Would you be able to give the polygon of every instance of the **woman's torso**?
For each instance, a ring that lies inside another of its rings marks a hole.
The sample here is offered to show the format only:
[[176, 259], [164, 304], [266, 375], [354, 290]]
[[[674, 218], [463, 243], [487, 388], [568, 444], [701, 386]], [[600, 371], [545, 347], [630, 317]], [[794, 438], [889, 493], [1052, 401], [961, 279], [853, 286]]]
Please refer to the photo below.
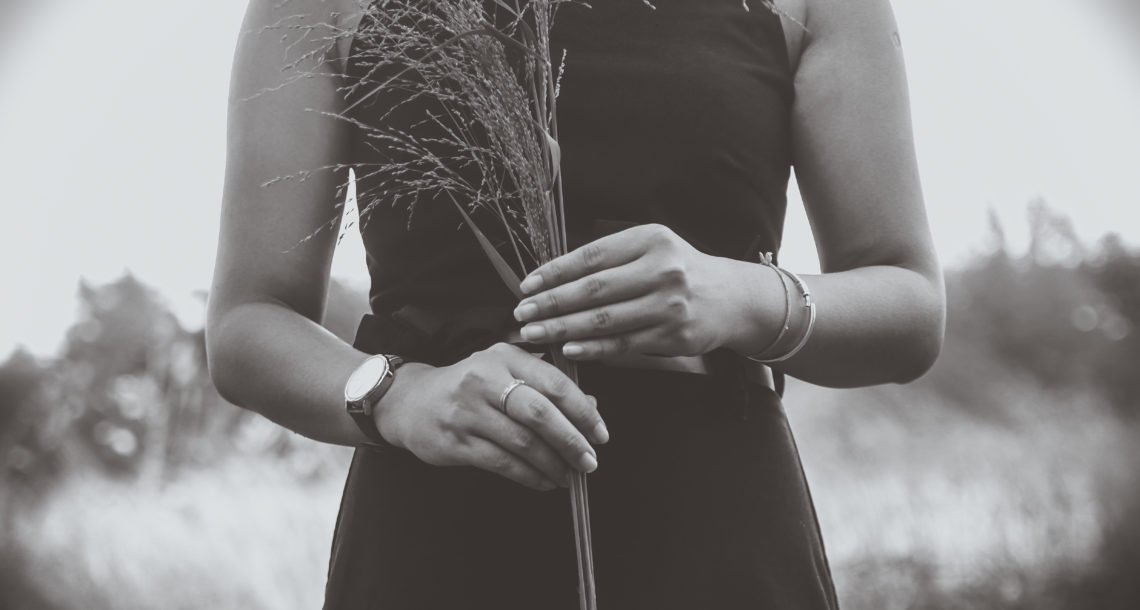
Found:
[[[656, 10], [637, 0], [598, 0], [592, 8], [563, 4], [553, 34], [555, 60], [568, 49], [557, 107], [570, 246], [629, 224], [660, 222], [708, 253], [740, 259], [779, 247], [790, 171], [793, 73], [781, 19], [757, 5], [747, 12], [738, 0], [655, 0]], [[582, 364], [579, 383], [596, 398], [613, 438], [598, 448], [599, 469], [590, 476], [590, 503], [600, 606], [619, 608], [836, 608], [835, 595], [811, 500], [779, 396], [769, 388], [732, 378]], [[348, 479], [334, 540], [326, 607], [461, 608], [576, 608], [574, 549], [565, 490], [540, 495], [476, 468], [433, 468], [409, 454], [358, 450]], [[512, 320], [514, 301], [452, 205], [421, 206], [408, 225], [406, 212], [379, 201], [361, 226], [372, 276], [372, 315], [362, 326], [355, 346], [369, 353], [397, 353], [445, 364], [484, 346]], [[378, 154], [358, 139], [354, 160], [366, 165]], [[368, 122], [370, 113], [362, 106], [354, 118]]]
[[[794, 63], [800, 36], [786, 36], [785, 29], [799, 27], [767, 10], [756, 0], [748, 11], [739, 0], [657, 0], [652, 9], [640, 0], [607, 0], [591, 6], [568, 2], [560, 6], [552, 33], [552, 56], [556, 64], [566, 51], [558, 104], [562, 173], [570, 247], [632, 224], [659, 223], [668, 226], [700, 250], [711, 254], [742, 259], [779, 249], [790, 172]], [[395, 313], [404, 331], [421, 334], [462, 335], [465, 329], [440, 328], [471, 312], [480, 337], [458, 342], [434, 360], [451, 361], [486, 337], [486, 329], [511, 325], [509, 314], [515, 302], [453, 206], [439, 200], [416, 206], [410, 220], [407, 206], [389, 204], [370, 188], [367, 169], [358, 169], [359, 205], [367, 211], [360, 222], [372, 281], [370, 300], [374, 314], [385, 321]], [[363, 168], [382, 157], [363, 137], [354, 140], [353, 161]], [[375, 120], [376, 108], [362, 103], [349, 116], [366, 124]], [[360, 78], [370, 66], [349, 60], [348, 78]], [[486, 227], [496, 222], [488, 214], [472, 216]]]

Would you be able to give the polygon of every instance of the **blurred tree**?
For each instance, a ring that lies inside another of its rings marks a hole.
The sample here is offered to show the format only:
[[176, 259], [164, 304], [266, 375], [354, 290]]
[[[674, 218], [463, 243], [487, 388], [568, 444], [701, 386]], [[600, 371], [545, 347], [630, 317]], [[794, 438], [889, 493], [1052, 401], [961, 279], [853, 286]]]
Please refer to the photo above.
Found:
[[1029, 246], [1024, 256], [1014, 257], [1009, 251], [1000, 222], [991, 213], [989, 249], [970, 264], [947, 273], [947, 337], [944, 351], [926, 383], [961, 404], [985, 412], [989, 402], [1000, 402], [1002, 380], [1011, 375], [1031, 375], [1048, 388], [1091, 387], [1124, 408], [1135, 409], [1135, 397], [1140, 395], [1140, 377], [1133, 372], [1140, 356], [1140, 338], [1130, 331], [1140, 320], [1140, 258], [1127, 250], [1117, 237], [1107, 237], [1094, 252], [1079, 240], [1069, 219], [1053, 211], [1042, 199], [1031, 202], [1027, 209], [1030, 234]]
[[1116, 234], [1110, 234], [1100, 241], [1097, 253], [1086, 265], [1086, 271], [1106, 298], [1101, 308], [1092, 312], [1094, 327], [1109, 344], [1096, 362], [1096, 378], [1123, 412], [1133, 418], [1140, 414], [1140, 376], [1136, 373], [1140, 358], [1140, 333], [1135, 331], [1140, 323], [1140, 254], [1128, 248]]
[[[146, 484], [161, 484], [183, 466], [215, 464], [234, 451], [268, 453], [293, 461], [299, 474], [309, 476], [336, 463], [331, 448], [323, 448], [261, 418], [224, 402], [211, 385], [206, 365], [204, 331], [185, 331], [155, 292], [128, 273], [114, 282], [97, 286], [81, 281], [78, 290], [79, 316], [67, 333], [65, 345], [58, 358], [41, 363], [25, 352], [14, 353], [0, 368], [0, 471], [4, 478], [17, 478], [45, 488], [65, 469], [96, 467], [111, 475], [136, 479]], [[365, 292], [333, 279], [324, 324], [345, 341], [352, 341], [360, 317], [368, 310]]]
[[39, 445], [39, 439], [33, 438], [36, 411], [42, 400], [41, 390], [48, 371], [27, 351], [17, 350], [0, 368], [0, 461], [5, 467], [26, 476], [33, 471], [34, 452], [27, 447]]

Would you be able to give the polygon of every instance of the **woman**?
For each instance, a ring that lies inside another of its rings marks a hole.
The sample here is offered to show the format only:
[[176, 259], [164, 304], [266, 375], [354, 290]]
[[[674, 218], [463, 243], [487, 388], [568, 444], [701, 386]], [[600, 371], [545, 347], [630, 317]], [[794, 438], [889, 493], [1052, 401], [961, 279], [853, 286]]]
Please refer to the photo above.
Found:
[[[371, 309], [352, 347], [320, 328], [336, 231], [309, 234], [338, 213], [330, 196], [343, 176], [321, 175], [262, 189], [265, 181], [308, 168], [365, 162], [383, 153], [364, 145], [351, 123], [325, 118], [350, 108], [340, 88], [366, 69], [344, 61], [362, 41], [345, 41], [332, 62], [281, 63], [320, 46], [320, 35], [261, 34], [270, 23], [355, 25], [351, 0], [253, 0], [235, 60], [224, 210], [207, 330], [211, 372], [224, 397], [311, 438], [356, 447], [334, 540], [326, 600], [327, 608], [577, 608], [577, 576], [566, 486], [570, 470], [589, 472], [595, 565], [600, 608], [836, 608], [836, 600], [808, 489], [779, 398], [783, 374], [835, 388], [910, 381], [927, 371], [941, 347], [944, 310], [942, 280], [927, 225], [915, 162], [902, 55], [888, 0], [780, 0], [778, 13], [732, 0], [655, 0], [653, 11], [638, 0], [563, 5], [553, 32], [554, 47], [569, 51], [558, 106], [571, 252], [528, 275], [520, 303], [502, 284], [451, 206], [420, 205], [410, 225], [399, 207], [379, 204], [362, 228], [372, 280]], [[791, 165], [796, 173], [816, 239], [823, 273], [801, 279], [760, 261], [761, 252], [778, 252]], [[549, 363], [503, 341], [519, 325], [524, 338], [580, 360], [580, 389]], [[351, 118], [368, 121], [368, 107], [356, 106]], [[322, 71], [327, 77], [293, 79], [305, 71]]]

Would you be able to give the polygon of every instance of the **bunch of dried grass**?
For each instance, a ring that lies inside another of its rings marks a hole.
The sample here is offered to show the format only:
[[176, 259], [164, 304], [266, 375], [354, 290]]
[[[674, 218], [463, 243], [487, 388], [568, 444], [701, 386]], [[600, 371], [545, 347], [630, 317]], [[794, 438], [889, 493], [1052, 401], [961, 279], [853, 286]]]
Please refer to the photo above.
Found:
[[[352, 29], [287, 20], [273, 26], [308, 40], [313, 49], [287, 66], [301, 78], [311, 76], [296, 67], [316, 63], [346, 38], [354, 42], [346, 62], [358, 75], [346, 80], [342, 92], [350, 105], [341, 112], [324, 114], [353, 124], [362, 142], [374, 150], [382, 160], [350, 166], [365, 187], [356, 194], [362, 224], [377, 205], [407, 206], [411, 224], [416, 206], [444, 199], [454, 205], [511, 291], [521, 300], [520, 275], [567, 252], [565, 221], [560, 175], [556, 101], [562, 64], [551, 62], [550, 34], [559, 5], [568, 0], [381, 0], [364, 4], [358, 26]], [[581, 608], [596, 608], [586, 478], [580, 473], [571, 480], [571, 510], [578, 546]], [[480, 208], [490, 211], [504, 229], [518, 270], [499, 252], [471, 216]], [[555, 365], [577, 382], [577, 368], [556, 349], [550, 352]], [[335, 165], [276, 179], [306, 179], [313, 171], [350, 169], [345, 165]]]
[[[363, 42], [349, 60], [367, 65], [366, 75], [350, 84], [345, 95], [354, 102], [339, 117], [354, 123], [370, 146], [378, 147], [388, 161], [358, 169], [370, 185], [361, 214], [380, 204], [415, 203], [444, 196], [455, 205], [508, 287], [520, 298], [519, 277], [468, 213], [480, 207], [490, 210], [504, 227], [521, 270], [525, 271], [567, 252], [565, 221], [560, 179], [556, 101], [560, 69], [550, 61], [550, 33], [558, 7], [564, 0], [493, 0], [489, 11], [482, 0], [387, 0], [368, 6], [354, 39]], [[571, 506], [579, 559], [580, 607], [588, 610], [596, 607], [586, 479], [580, 474], [571, 478]], [[346, 115], [356, 107], [383, 96], [380, 113], [366, 123]], [[408, 128], [388, 120], [408, 106], [425, 109]], [[554, 349], [554, 363], [576, 382], [575, 365]]]

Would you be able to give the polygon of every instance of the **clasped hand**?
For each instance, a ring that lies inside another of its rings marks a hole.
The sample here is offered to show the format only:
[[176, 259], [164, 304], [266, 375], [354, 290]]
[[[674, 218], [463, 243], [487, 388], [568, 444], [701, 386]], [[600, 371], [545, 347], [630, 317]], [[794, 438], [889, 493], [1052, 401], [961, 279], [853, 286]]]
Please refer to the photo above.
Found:
[[603, 359], [630, 353], [673, 356], [701, 355], [724, 344], [732, 329], [734, 309], [732, 268], [725, 259], [702, 253], [670, 229], [657, 223], [633, 227], [595, 240], [536, 269], [523, 280], [519, 288], [527, 295], [514, 311], [517, 320], [528, 323], [521, 330], [524, 340], [541, 344], [565, 342], [563, 353], [569, 358], [581, 360]]
[[[748, 299], [740, 261], [703, 254], [662, 225], [642, 225], [598, 239], [536, 269], [521, 284], [528, 295], [516, 310], [516, 317], [529, 323], [523, 328], [524, 339], [537, 343], [567, 342], [562, 351], [573, 359], [602, 359], [623, 354], [698, 355], [725, 344], [739, 329], [740, 316]], [[548, 489], [568, 483], [571, 469], [587, 473], [597, 467], [597, 455], [590, 443], [604, 443], [609, 439], [596, 402], [557, 368], [515, 346], [501, 342], [452, 365], [438, 368], [412, 363], [405, 365], [376, 411], [377, 429], [388, 431], [387, 438], [432, 465], [472, 465], [535, 489]], [[526, 382], [505, 396], [514, 378]]]

